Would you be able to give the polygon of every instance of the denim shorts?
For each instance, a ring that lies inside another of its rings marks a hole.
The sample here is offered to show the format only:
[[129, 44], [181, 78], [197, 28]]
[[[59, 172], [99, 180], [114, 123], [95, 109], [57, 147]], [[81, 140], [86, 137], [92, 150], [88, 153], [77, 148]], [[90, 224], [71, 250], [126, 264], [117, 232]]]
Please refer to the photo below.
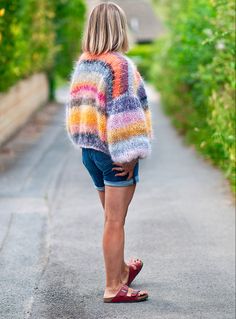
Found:
[[93, 181], [94, 186], [97, 190], [101, 191], [105, 191], [105, 185], [111, 186], [122, 187], [130, 185], [135, 184], [139, 181], [139, 177], [138, 173], [139, 169], [139, 161], [135, 164], [133, 173], [133, 177], [127, 181], [128, 175], [122, 176], [116, 176], [114, 175], [120, 173], [120, 171], [111, 169], [118, 166], [114, 165], [110, 155], [100, 151], [90, 148], [86, 148], [82, 147], [82, 162], [86, 168]]

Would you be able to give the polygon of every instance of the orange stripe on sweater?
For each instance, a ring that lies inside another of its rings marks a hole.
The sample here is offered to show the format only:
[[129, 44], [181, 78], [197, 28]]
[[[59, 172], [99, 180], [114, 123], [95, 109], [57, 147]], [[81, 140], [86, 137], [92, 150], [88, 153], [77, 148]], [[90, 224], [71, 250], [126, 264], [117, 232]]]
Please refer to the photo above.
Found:
[[91, 106], [81, 106], [79, 107], [73, 107], [70, 111], [68, 117], [68, 128], [70, 128], [73, 126], [77, 126], [81, 125], [91, 127], [97, 126], [98, 127], [98, 131], [104, 136], [105, 136], [106, 130], [106, 119], [105, 115], [98, 113], [95, 108]]
[[153, 134], [152, 121], [152, 116], [150, 111], [149, 110], [148, 108], [146, 111], [145, 109], [145, 116], [147, 128], [147, 131], [149, 136]]
[[151, 130], [151, 114], [147, 109], [145, 112], [145, 117], [148, 131], [150, 132]]

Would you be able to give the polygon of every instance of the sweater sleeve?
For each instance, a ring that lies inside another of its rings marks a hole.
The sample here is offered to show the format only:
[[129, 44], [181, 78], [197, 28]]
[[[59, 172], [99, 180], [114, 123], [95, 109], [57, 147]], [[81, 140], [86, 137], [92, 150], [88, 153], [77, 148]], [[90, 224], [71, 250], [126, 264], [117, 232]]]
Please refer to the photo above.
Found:
[[148, 99], [145, 87], [145, 83], [142, 77], [138, 71], [137, 69], [136, 72], [138, 80], [138, 86], [137, 93], [142, 107], [144, 111], [146, 124], [147, 129], [147, 133], [150, 143], [154, 138], [154, 134], [152, 122], [152, 115], [148, 100]]
[[69, 79], [69, 92], [67, 100], [65, 104], [65, 118], [64, 127], [70, 142], [74, 147], [76, 144], [76, 142], [71, 130], [73, 123], [73, 113], [72, 106], [74, 102], [74, 97], [72, 94], [72, 89], [75, 83], [76, 77], [77, 66], [77, 62], [74, 62], [72, 71], [71, 71]]
[[141, 159], [145, 158], [151, 154], [151, 140], [153, 136], [151, 121], [151, 112], [148, 105], [146, 92], [144, 82], [134, 63], [128, 60], [128, 79], [126, 89], [122, 91], [122, 93], [107, 103], [107, 135], [108, 147], [111, 157], [114, 162], [121, 162], [119, 163], [129, 162], [134, 159]]

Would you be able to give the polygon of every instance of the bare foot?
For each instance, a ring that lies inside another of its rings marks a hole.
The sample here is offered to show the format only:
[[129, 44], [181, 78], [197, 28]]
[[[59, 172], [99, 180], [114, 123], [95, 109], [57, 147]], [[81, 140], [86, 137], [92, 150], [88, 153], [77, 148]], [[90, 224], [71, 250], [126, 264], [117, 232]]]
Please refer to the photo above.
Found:
[[126, 264], [128, 265], [132, 264], [135, 270], [137, 268], [135, 264], [136, 262], [141, 263], [143, 263], [141, 259], [137, 258], [131, 258], [129, 262]]

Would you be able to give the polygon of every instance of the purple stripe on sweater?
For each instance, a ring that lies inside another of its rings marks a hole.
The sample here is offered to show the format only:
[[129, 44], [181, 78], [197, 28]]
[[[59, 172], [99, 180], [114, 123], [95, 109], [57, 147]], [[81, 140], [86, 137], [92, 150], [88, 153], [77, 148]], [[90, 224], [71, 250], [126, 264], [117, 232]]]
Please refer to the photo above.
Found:
[[128, 63], [125, 59], [121, 65], [122, 72], [121, 79], [122, 87], [122, 91], [121, 95], [122, 94], [128, 91], [128, 78], [127, 73], [128, 75]]
[[108, 126], [107, 125], [108, 130], [112, 130], [120, 128], [127, 126], [131, 124], [135, 124], [142, 123], [142, 125], [145, 125], [145, 116], [144, 112], [140, 109], [138, 109], [136, 110], [114, 114], [109, 117]]
[[103, 103], [98, 103], [101, 102], [96, 98], [94, 98], [86, 97], [86, 95], [82, 95], [81, 98], [79, 94], [78, 95], [76, 98], [71, 98], [70, 102], [69, 107], [78, 107], [82, 105], [88, 105], [96, 108], [101, 114], [105, 114], [105, 104]]
[[78, 133], [72, 134], [70, 135], [73, 142], [82, 146], [85, 145], [93, 147], [106, 153], [109, 153], [108, 147], [106, 142], [101, 141], [101, 140], [97, 134], [88, 133], [88, 132], [86, 133]]

